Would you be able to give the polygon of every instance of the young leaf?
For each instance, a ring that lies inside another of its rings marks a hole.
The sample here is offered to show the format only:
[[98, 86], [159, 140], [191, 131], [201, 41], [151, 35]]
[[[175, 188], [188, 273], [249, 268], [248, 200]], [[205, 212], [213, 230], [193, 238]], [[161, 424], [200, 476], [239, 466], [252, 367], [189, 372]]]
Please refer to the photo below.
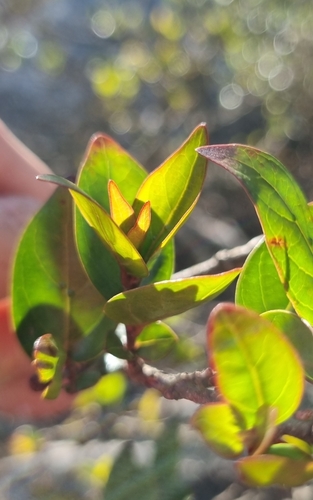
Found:
[[217, 454], [225, 458], [230, 458], [234, 459], [242, 454], [244, 450], [244, 442], [241, 434], [243, 430], [236, 418], [231, 406], [223, 402], [214, 403], [203, 406], [193, 415], [192, 423], [201, 433], [204, 439]]
[[284, 333], [300, 355], [304, 368], [306, 377], [313, 382], [313, 341], [312, 330], [298, 316], [291, 312], [287, 311], [269, 311], [263, 314], [262, 317], [266, 318]]
[[271, 486], [275, 484], [287, 487], [293, 487], [298, 486], [313, 478], [313, 461], [307, 460], [298, 460], [283, 456], [266, 454], [262, 455], [251, 456], [241, 459], [235, 464], [242, 481], [251, 486]]
[[111, 216], [114, 221], [122, 230], [126, 234], [131, 228], [135, 223], [136, 219], [133, 208], [131, 206], [125, 199], [119, 189], [117, 185], [113, 180], [109, 180], [108, 187], [109, 196], [110, 204], [110, 212]]
[[137, 339], [136, 337], [135, 347], [138, 351], [138, 354], [145, 359], [154, 361], [163, 357], [170, 352], [176, 343], [178, 338], [174, 331], [169, 326], [162, 322], [158, 321], [159, 322], [152, 323], [143, 328]]
[[311, 213], [303, 193], [292, 176], [278, 160], [268, 154], [247, 146], [233, 145], [225, 146], [218, 146], [198, 148], [200, 154], [228, 170], [241, 181], [253, 201], [265, 235], [267, 245], [276, 267], [281, 281], [296, 312], [313, 325], [313, 303], [312, 299], [313, 279], [313, 255], [312, 251], [313, 229]]
[[207, 133], [205, 125], [200, 125], [193, 132], [184, 144], [157, 169], [148, 176], [139, 189], [133, 206], [136, 214], [138, 215], [143, 204], [150, 200], [152, 217], [149, 231], [141, 249], [144, 258], [147, 262], [157, 249], [164, 246], [168, 241], [178, 230], [192, 211], [200, 195], [206, 172], [206, 162], [194, 149], [207, 143]]
[[105, 313], [115, 321], [131, 325], [137, 325], [149, 323], [185, 312], [185, 311], [201, 304], [206, 301], [211, 300], [224, 291], [234, 279], [238, 276], [240, 269], [235, 269], [228, 272], [215, 275], [201, 276], [178, 280], [160, 282], [138, 288], [121, 293], [115, 296], [106, 303], [105, 309]]
[[139, 277], [145, 277], [148, 273], [148, 269], [140, 254], [120, 228], [116, 224], [107, 212], [96, 202], [73, 183], [61, 177], [52, 175], [41, 175], [38, 179], [55, 183], [56, 184], [68, 188], [75, 202], [81, 213], [90, 226], [95, 230], [103, 242], [115, 257], [121, 266], [130, 274]]
[[[98, 134], [93, 136], [87, 148], [86, 154], [78, 175], [77, 185], [96, 201], [108, 212], [110, 211], [109, 199], [107, 186], [110, 179], [114, 181], [127, 202], [132, 205], [137, 191], [147, 175], [145, 171], [120, 145], [104, 134]], [[76, 240], [81, 259], [88, 275], [95, 286], [107, 300], [123, 290], [119, 265], [111, 253], [103, 244], [93, 229], [89, 226], [80, 213], [76, 208], [75, 215]]]
[[264, 241], [261, 241], [252, 251], [246, 260], [239, 277], [236, 288], [236, 304], [240, 305], [253, 310], [259, 313], [274, 309], [285, 309], [289, 302], [286, 293], [277, 273], [275, 266]]
[[291, 416], [299, 406], [304, 388], [304, 375], [302, 366], [294, 349], [281, 332], [269, 321], [253, 312], [231, 304], [220, 304], [211, 313], [208, 323], [208, 337], [210, 364], [217, 372], [216, 379], [219, 390], [229, 404], [236, 408], [245, 420], [247, 429], [254, 427], [257, 413], [262, 406], [273, 407], [277, 409], [277, 416], [275, 424], [279, 424]]
[[151, 220], [151, 212], [150, 203], [148, 200], [142, 207], [140, 211], [137, 219], [133, 227], [129, 231], [127, 235], [130, 240], [137, 249], [139, 249], [146, 236], [148, 230], [150, 226]]
[[72, 200], [67, 190], [57, 189], [50, 199], [35, 216], [27, 228], [21, 240], [15, 257], [12, 296], [13, 320], [20, 342], [30, 357], [35, 340], [48, 332], [52, 334], [59, 348], [70, 349], [76, 341], [91, 330], [102, 319], [103, 298], [89, 281], [80, 264], [73, 239], [72, 226]]

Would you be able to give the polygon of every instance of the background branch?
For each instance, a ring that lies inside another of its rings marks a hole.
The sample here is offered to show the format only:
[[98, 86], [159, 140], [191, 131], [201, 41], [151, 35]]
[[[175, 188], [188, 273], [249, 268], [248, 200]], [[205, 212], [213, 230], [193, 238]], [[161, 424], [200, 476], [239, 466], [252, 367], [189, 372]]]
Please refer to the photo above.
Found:
[[202, 275], [227, 271], [237, 267], [241, 267], [248, 255], [260, 240], [264, 236], [260, 235], [253, 238], [243, 245], [238, 246], [231, 249], [224, 249], [219, 251], [209, 259], [182, 270], [176, 273], [171, 277], [174, 279], [179, 279]]
[[218, 393], [214, 385], [214, 376], [213, 371], [209, 368], [202, 371], [175, 373], [167, 373], [163, 371], [144, 363], [140, 357], [128, 362], [127, 372], [129, 376], [133, 381], [145, 386], [156, 389], [167, 399], [175, 399], [173, 400], [186, 399], [199, 404], [205, 404], [211, 402], [216, 401], [218, 397]]

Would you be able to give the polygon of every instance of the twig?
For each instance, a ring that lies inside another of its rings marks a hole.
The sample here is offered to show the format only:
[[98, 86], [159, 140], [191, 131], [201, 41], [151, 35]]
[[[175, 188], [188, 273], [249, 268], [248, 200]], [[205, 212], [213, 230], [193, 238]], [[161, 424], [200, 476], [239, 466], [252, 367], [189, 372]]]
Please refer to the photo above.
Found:
[[224, 249], [219, 251], [209, 259], [198, 264], [196, 264], [188, 268], [182, 270], [176, 273], [171, 277], [174, 279], [179, 279], [208, 274], [213, 272], [216, 273], [230, 270], [233, 268], [242, 266], [247, 256], [260, 241], [263, 236], [260, 235], [253, 238], [245, 244], [231, 249]]
[[218, 393], [214, 385], [214, 376], [213, 371], [209, 368], [202, 371], [197, 371], [189, 373], [185, 372], [172, 374], [168, 373], [146, 364], [140, 358], [136, 358], [129, 362], [127, 371], [129, 376], [132, 380], [145, 386], [155, 388], [167, 399], [172, 399], [176, 400], [183, 399], [187, 399], [199, 404], [205, 404], [211, 402], [216, 401], [218, 397]]

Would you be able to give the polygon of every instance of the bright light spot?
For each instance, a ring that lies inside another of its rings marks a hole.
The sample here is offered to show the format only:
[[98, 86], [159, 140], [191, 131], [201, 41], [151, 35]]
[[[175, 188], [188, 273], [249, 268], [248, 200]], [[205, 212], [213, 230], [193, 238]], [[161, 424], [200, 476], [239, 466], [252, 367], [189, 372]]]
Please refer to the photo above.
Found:
[[130, 130], [132, 126], [132, 120], [129, 114], [125, 111], [117, 111], [110, 116], [109, 122], [111, 129], [118, 134], [122, 135], [125, 134], [130, 131]]
[[293, 52], [295, 49], [298, 41], [295, 35], [286, 30], [284, 30], [276, 35], [274, 39], [274, 48], [276, 53], [280, 55], [287, 55]]
[[271, 72], [269, 78], [269, 83], [271, 87], [272, 88], [277, 91], [282, 91], [287, 89], [291, 84], [293, 80], [294, 74], [292, 70], [289, 67], [283, 66], [279, 69], [278, 73], [275, 69], [272, 76]]
[[277, 74], [278, 73], [282, 65], [279, 57], [273, 53], [272, 52], [268, 52], [262, 56], [261, 57], [258, 62], [258, 70], [260, 75], [264, 78], [268, 79], [271, 74], [272, 77], [275, 70]]
[[250, 31], [254, 34], [261, 34], [265, 32], [267, 28], [266, 23], [266, 19], [264, 14], [261, 10], [260, 8], [256, 9], [255, 9], [248, 14], [247, 19], [247, 24]]
[[243, 102], [244, 93], [242, 89], [239, 85], [235, 84], [230, 84], [222, 88], [219, 95], [220, 104], [226, 109], [231, 110], [238, 108]]
[[114, 33], [116, 26], [115, 20], [111, 14], [107, 11], [103, 10], [100, 10], [94, 14], [91, 20], [91, 26], [93, 31], [98, 37], [106, 39], [110, 37]]
[[140, 116], [140, 122], [141, 128], [146, 135], [153, 136], [157, 134], [162, 126], [164, 122], [164, 114], [161, 108], [150, 106], [144, 109]]
[[38, 43], [36, 38], [29, 32], [25, 30], [23, 30], [16, 33], [12, 38], [12, 46], [15, 53], [19, 56], [23, 58], [31, 58], [35, 56], [37, 52], [38, 48]]

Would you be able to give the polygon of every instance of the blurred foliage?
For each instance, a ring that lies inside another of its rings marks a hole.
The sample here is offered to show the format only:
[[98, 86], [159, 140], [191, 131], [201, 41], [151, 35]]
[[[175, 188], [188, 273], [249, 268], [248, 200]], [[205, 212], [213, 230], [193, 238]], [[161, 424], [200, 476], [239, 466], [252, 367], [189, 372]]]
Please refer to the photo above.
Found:
[[[301, 163], [299, 177], [305, 180], [310, 177], [311, 138], [313, 123], [313, 94], [311, 85], [313, 38], [313, 13], [310, 0], [182, 0], [46, 0], [3, 0], [0, 7], [1, 20], [0, 31], [1, 116], [59, 172], [73, 170], [90, 134], [99, 128], [121, 138], [122, 143], [142, 162], [156, 164], [174, 149], [198, 121], [207, 120], [211, 133], [211, 142], [237, 141], [252, 144], [287, 157], [288, 166], [296, 167]], [[30, 137], [35, 129], [38, 137]]]

